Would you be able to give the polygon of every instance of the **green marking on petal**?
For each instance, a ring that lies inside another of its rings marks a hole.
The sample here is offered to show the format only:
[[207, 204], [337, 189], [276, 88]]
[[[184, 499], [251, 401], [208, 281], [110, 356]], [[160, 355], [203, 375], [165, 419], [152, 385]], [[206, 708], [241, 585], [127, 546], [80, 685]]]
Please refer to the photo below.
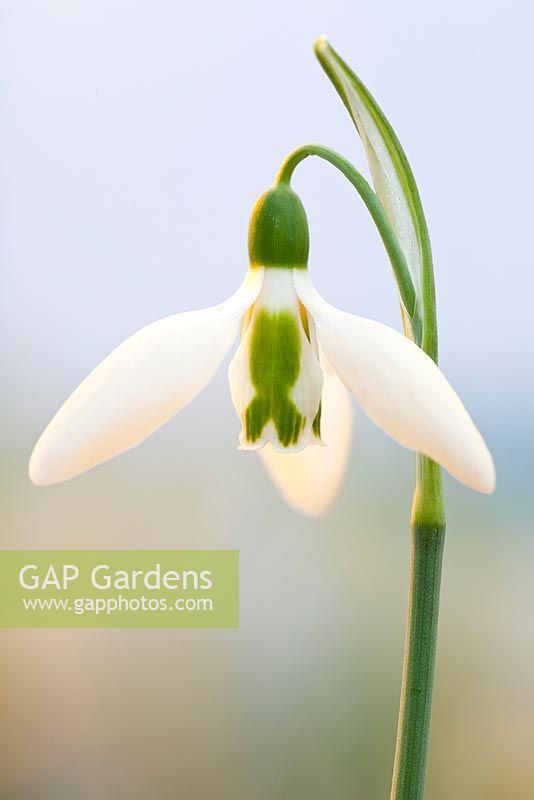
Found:
[[322, 403], [320, 403], [317, 413], [313, 421], [312, 425], [312, 429], [313, 433], [318, 440], [321, 436], [321, 423]]
[[253, 443], [259, 440], [265, 427], [269, 421], [273, 421], [280, 444], [285, 447], [297, 444], [306, 420], [290, 397], [291, 390], [297, 382], [300, 372], [301, 345], [297, 318], [295, 314], [287, 311], [272, 313], [261, 309], [254, 321], [250, 344], [250, 379], [257, 393], [245, 410], [244, 417], [245, 434], [247, 441]]

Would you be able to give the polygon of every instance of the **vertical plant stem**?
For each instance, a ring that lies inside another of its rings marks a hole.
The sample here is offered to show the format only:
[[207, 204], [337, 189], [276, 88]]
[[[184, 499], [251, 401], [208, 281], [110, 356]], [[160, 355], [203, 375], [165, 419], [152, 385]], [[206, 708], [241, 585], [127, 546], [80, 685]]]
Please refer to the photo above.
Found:
[[416, 482], [411, 529], [411, 564], [405, 651], [396, 749], [391, 796], [391, 800], [419, 800], [423, 799], [429, 735], [436, 645], [443, 550], [445, 534], [445, 523], [441, 482], [441, 472], [439, 466], [423, 456], [416, 455]]
[[[416, 457], [416, 485], [412, 515], [411, 570], [406, 643], [399, 722], [391, 799], [396, 800], [421, 800], [423, 795], [429, 732], [445, 522], [440, 467], [419, 453]], [[357, 76], [328, 43], [322, 36], [315, 43], [316, 55], [345, 106], [365, 147], [377, 195], [395, 231], [410, 230], [416, 241], [417, 251], [415, 259], [411, 240], [402, 237], [410, 275], [417, 274], [421, 284], [415, 287], [416, 312], [409, 321], [405, 319], [407, 307], [401, 292], [404, 279], [404, 271], [396, 269], [395, 273], [403, 306], [403, 322], [406, 334], [437, 363], [438, 339], [434, 277], [430, 238], [416, 181], [405, 153], [391, 125], [370, 93]]]

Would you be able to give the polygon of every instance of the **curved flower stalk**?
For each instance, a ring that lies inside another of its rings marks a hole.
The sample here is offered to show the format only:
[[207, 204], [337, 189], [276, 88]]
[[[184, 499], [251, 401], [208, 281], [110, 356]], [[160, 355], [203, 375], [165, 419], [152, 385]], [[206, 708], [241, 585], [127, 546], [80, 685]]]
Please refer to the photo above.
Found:
[[143, 328], [114, 350], [79, 386], [60, 409], [38, 441], [30, 461], [30, 475], [35, 484], [45, 485], [67, 480], [136, 445], [185, 406], [208, 384], [230, 349], [241, 327], [241, 341], [228, 370], [233, 403], [241, 420], [240, 449], [259, 451], [271, 477], [291, 504], [308, 514], [322, 513], [337, 493], [347, 460], [352, 414], [346, 395], [346, 386], [375, 423], [401, 444], [432, 457], [464, 483], [482, 492], [493, 491], [492, 457], [461, 402], [433, 361], [404, 335], [384, 325], [340, 311], [321, 298], [306, 272], [309, 244], [307, 219], [301, 202], [289, 186], [287, 165], [272, 188], [259, 198], [252, 215], [249, 239], [250, 268], [243, 284], [231, 298], [216, 307], [171, 316]]
[[[441, 572], [445, 530], [445, 518], [440, 465], [444, 466], [444, 462], [423, 448], [416, 448], [416, 477], [411, 526], [411, 564], [405, 651], [397, 740], [390, 800], [422, 800], [424, 792], [438, 619]], [[364, 146], [377, 197], [393, 230], [409, 274], [415, 297], [414, 310], [405, 303], [404, 272], [395, 271], [405, 333], [437, 364], [438, 339], [433, 265], [429, 234], [416, 182], [406, 155], [391, 125], [366, 87], [322, 36], [315, 43], [316, 55], [349, 112]], [[487, 461], [489, 483], [489, 491], [495, 487], [494, 466]]]

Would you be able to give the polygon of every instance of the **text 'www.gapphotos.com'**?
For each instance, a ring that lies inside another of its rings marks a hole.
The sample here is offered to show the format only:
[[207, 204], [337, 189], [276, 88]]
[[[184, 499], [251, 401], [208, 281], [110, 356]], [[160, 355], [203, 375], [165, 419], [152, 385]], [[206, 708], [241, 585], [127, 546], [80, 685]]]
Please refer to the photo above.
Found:
[[126, 597], [122, 595], [112, 597], [100, 597], [96, 598], [82, 597], [72, 599], [64, 598], [22, 598], [23, 607], [26, 611], [37, 612], [41, 611], [45, 612], [56, 611], [80, 615], [84, 614], [105, 615], [129, 612], [212, 612], [214, 609], [213, 598], [180, 597], [170, 600], [166, 598], [144, 597]]

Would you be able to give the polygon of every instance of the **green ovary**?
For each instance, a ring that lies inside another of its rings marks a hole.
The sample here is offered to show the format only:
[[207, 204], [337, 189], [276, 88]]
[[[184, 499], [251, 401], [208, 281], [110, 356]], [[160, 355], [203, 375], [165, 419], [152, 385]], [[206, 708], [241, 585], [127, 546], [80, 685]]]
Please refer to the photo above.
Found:
[[290, 392], [297, 382], [300, 372], [301, 344], [297, 317], [291, 312], [270, 313], [262, 309], [254, 319], [250, 345], [250, 379], [257, 393], [244, 411], [244, 427], [247, 441], [253, 443], [259, 440], [267, 423], [272, 419], [281, 446], [288, 447], [296, 444], [307, 421], [290, 397]]

